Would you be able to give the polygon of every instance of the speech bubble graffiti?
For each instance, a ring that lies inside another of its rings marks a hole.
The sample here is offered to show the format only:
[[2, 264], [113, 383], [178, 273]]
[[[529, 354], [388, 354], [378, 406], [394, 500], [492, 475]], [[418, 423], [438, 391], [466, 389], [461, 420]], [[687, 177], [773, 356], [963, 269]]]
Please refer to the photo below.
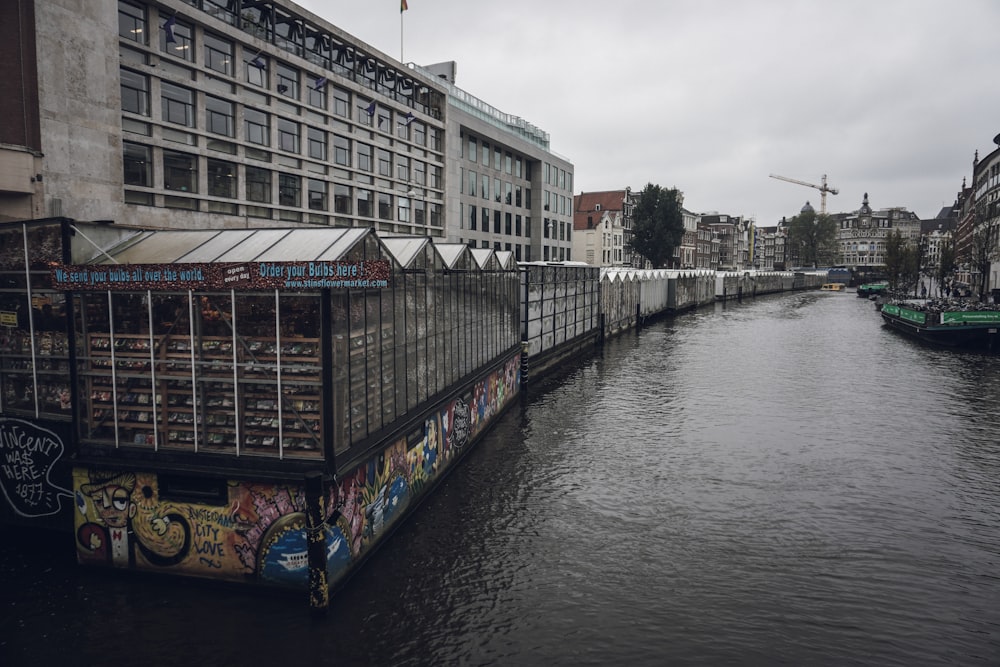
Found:
[[72, 493], [52, 483], [49, 478], [52, 468], [65, 452], [65, 446], [56, 434], [33, 423], [17, 419], [0, 417], [0, 489], [14, 512], [23, 517], [41, 517], [58, 513], [60, 509], [59, 496], [72, 497]]

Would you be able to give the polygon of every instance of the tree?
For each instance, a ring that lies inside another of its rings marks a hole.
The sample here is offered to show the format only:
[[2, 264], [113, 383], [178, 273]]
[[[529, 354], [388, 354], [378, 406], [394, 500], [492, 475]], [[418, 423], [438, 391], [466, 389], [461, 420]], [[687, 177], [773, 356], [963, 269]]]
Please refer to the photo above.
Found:
[[909, 272], [910, 254], [906, 240], [898, 230], [892, 229], [886, 237], [885, 246], [885, 265], [886, 275], [891, 289], [895, 291], [906, 291], [906, 277]]
[[633, 236], [630, 242], [630, 249], [650, 262], [654, 268], [665, 268], [673, 257], [674, 251], [680, 244], [684, 233], [682, 208], [683, 196], [676, 188], [665, 188], [649, 183], [639, 194], [633, 213]]
[[829, 266], [837, 263], [838, 256], [836, 243], [837, 231], [836, 221], [828, 215], [818, 214], [810, 207], [788, 221], [788, 241], [792, 248], [798, 252], [799, 263], [804, 266]]
[[946, 242], [942, 243], [940, 249], [939, 262], [935, 272], [935, 276], [938, 287], [939, 296], [947, 278], [951, 275], [955, 268], [957, 263], [956, 251], [953, 237], [949, 234]]
[[967, 259], [974, 273], [977, 273], [978, 283], [977, 288], [979, 301], [983, 301], [985, 298], [991, 265], [997, 246], [997, 230], [992, 224], [975, 224], [967, 252]]

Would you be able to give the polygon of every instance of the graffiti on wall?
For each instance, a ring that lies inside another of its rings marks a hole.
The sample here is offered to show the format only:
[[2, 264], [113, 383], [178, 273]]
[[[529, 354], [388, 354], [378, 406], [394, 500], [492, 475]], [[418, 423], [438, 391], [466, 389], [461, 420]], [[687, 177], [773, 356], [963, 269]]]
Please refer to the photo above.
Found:
[[73, 497], [71, 492], [58, 486], [51, 481], [52, 469], [66, 451], [63, 442], [55, 433], [36, 424], [24, 420], [0, 417], [0, 489], [13, 511], [20, 516], [33, 518], [53, 515], [60, 511], [60, 496]]
[[[273, 585], [305, 588], [308, 584], [308, 548], [304, 488], [299, 485], [230, 481], [226, 485], [226, 504], [220, 506], [177, 501], [161, 496], [156, 474], [120, 470], [112, 471], [78, 468], [74, 470], [77, 551], [80, 562], [140, 569], [169, 569], [178, 573], [232, 580], [254, 579]], [[464, 446], [505, 406], [517, 390], [519, 364], [516, 358], [471, 388], [472, 402], [456, 397], [425, 418], [419, 431], [400, 437], [345, 476], [330, 484], [325, 501], [324, 525], [328, 582], [335, 583], [377, 542], [458, 456]]]

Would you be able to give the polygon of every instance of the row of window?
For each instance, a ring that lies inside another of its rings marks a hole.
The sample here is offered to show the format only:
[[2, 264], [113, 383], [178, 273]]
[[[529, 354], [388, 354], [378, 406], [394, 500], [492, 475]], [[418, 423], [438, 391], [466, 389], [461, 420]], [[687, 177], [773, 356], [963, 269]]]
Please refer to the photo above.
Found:
[[[345, 89], [331, 85], [333, 104], [332, 112], [334, 116], [350, 120], [354, 119], [362, 126], [374, 127], [422, 147], [426, 146], [434, 150], [440, 151], [440, 136], [436, 128], [429, 128], [422, 122], [415, 119], [411, 112], [403, 113], [376, 104], [372, 99], [354, 95]], [[161, 117], [165, 121], [189, 127], [196, 127], [195, 101], [197, 96], [193, 89], [160, 79]], [[152, 112], [150, 101], [151, 91], [150, 77], [137, 71], [121, 68], [122, 109], [143, 116], [151, 116]], [[232, 116], [233, 102], [206, 94], [204, 101], [206, 112], [206, 130], [233, 137], [232, 127], [213, 123], [219, 114]], [[322, 89], [310, 88], [310, 99], [314, 106], [326, 109], [327, 86], [324, 82]], [[140, 56], [123, 58], [128, 62], [145, 65], [144, 59]], [[258, 96], [265, 107], [268, 102], [267, 96]], [[222, 87], [221, 92], [232, 92], [232, 87]], [[185, 72], [185, 77], [194, 75]]]
[[[459, 157], [510, 175], [532, 181], [531, 161], [527, 160], [522, 161], [521, 156], [515, 156], [509, 151], [505, 151], [499, 146], [494, 145], [491, 151], [491, 145], [487, 140], [470, 135], [459, 143]], [[572, 192], [573, 188], [573, 174], [563, 169], [548, 163], [543, 163], [543, 184]]]
[[461, 177], [461, 193], [473, 196], [479, 196], [483, 199], [490, 200], [492, 196], [496, 203], [504, 203], [515, 207], [531, 209], [531, 189], [495, 177], [491, 179], [490, 175], [485, 173], [479, 174], [475, 171], [463, 169]]
[[[513, 156], [510, 151], [503, 151], [500, 146], [494, 146], [492, 152], [492, 169], [511, 175], [517, 178], [530, 181], [532, 177], [531, 172], [531, 161], [527, 160], [522, 161], [520, 156]], [[466, 157], [473, 163], [479, 163], [479, 155], [483, 156], [481, 163], [484, 167], [491, 167], [491, 155], [490, 144], [484, 139], [480, 140], [470, 135], [467, 139], [467, 152], [464, 156], [460, 153], [460, 157]], [[460, 152], [466, 142], [459, 142]]]
[[[363, 55], [353, 46], [337, 43], [331, 36], [312, 26], [305, 30], [303, 23], [288, 15], [281, 21], [265, 3], [245, 3], [239, 18], [210, 0], [203, 0], [212, 7], [204, 7], [205, 11], [236, 25], [248, 33], [306, 58], [326, 70], [332, 70], [369, 88], [427, 113], [435, 112], [431, 105], [431, 91], [404, 74], [370, 56]], [[174, 14], [160, 13], [158, 23], [150, 22], [146, 7], [121, 0], [118, 5], [119, 37], [143, 46], [158, 42], [161, 53], [182, 61], [195, 62], [197, 58], [195, 26]], [[246, 83], [265, 88], [272, 84], [280, 95], [297, 100], [304, 94], [309, 104], [326, 109], [325, 77], [313, 74], [310, 85], [301, 85], [308, 75], [289, 65], [269, 58], [260, 51], [254, 52], [244, 48], [243, 63]], [[219, 75], [234, 77], [237, 62], [234, 42], [206, 31], [200, 37], [203, 67]], [[157, 27], [157, 37], [149, 35], [153, 24]], [[191, 5], [200, 6], [199, 0], [187, 0]], [[286, 33], [292, 29], [298, 38]], [[227, 6], [237, 4], [227, 0]]]
[[[417, 198], [406, 197], [257, 167], [165, 149], [156, 151], [153, 147], [132, 142], [123, 142], [124, 181], [126, 186], [150, 188], [158, 187], [153, 166], [158, 163], [162, 172], [162, 189], [182, 195], [205, 193], [214, 198], [241, 200], [255, 204], [276, 204], [290, 208], [307, 208], [313, 211], [332, 211], [338, 214], [424, 225], [441, 226], [440, 205]], [[152, 203], [151, 193], [132, 192], [129, 199], [131, 203]], [[197, 207], [196, 200], [186, 200], [181, 204], [171, 199], [172, 204], [187, 208]], [[213, 202], [214, 210], [225, 213], [226, 206], [218, 207]], [[235, 204], [229, 204], [229, 212], [235, 212]], [[270, 209], [264, 209], [264, 217], [270, 217]], [[254, 214], [254, 208], [251, 204], [247, 213]], [[159, 154], [159, 162], [154, 161], [154, 154]]]
[[[377, 166], [377, 175], [422, 185], [426, 184], [428, 166], [425, 162], [356, 141], [356, 165], [352, 165], [352, 140], [343, 135], [206, 94], [200, 94], [205, 113], [204, 123], [207, 132], [232, 139], [240, 138], [250, 144], [265, 147], [273, 146], [287, 153], [304, 154], [313, 159], [325, 161], [331, 158], [334, 164], [370, 172]], [[199, 94], [194, 90], [160, 79], [161, 121], [189, 128], [197, 128], [196, 110]], [[126, 112], [147, 117], [151, 117], [150, 92], [150, 80], [148, 76], [123, 67], [121, 73], [122, 110]], [[238, 109], [242, 109], [242, 136], [238, 137], [237, 116]], [[434, 182], [438, 182], [440, 167], [430, 164]], [[400, 127], [406, 127], [406, 120], [401, 120]]]

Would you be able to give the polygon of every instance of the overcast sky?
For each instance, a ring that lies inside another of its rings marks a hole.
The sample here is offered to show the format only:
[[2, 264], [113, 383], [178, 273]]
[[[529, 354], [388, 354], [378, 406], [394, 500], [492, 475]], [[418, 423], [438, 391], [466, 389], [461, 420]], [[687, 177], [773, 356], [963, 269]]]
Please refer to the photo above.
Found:
[[297, 3], [393, 58], [401, 60], [421, 64], [457, 61], [457, 86], [504, 112], [521, 117], [550, 134], [552, 150], [575, 164], [574, 193], [658, 184], [684, 191], [686, 209], [756, 217], [758, 225], [773, 225], [783, 216], [795, 216], [808, 199], [819, 212], [820, 191], [770, 178], [772, 173], [819, 185], [824, 174], [840, 194], [827, 196], [828, 213], [857, 210], [866, 191], [874, 208], [902, 206], [927, 219], [954, 201], [964, 177], [971, 180], [974, 151], [987, 156], [1000, 129], [1000, 7], [998, 0], [612, 0], [411, 0], [402, 20], [398, 0], [301, 0]]

